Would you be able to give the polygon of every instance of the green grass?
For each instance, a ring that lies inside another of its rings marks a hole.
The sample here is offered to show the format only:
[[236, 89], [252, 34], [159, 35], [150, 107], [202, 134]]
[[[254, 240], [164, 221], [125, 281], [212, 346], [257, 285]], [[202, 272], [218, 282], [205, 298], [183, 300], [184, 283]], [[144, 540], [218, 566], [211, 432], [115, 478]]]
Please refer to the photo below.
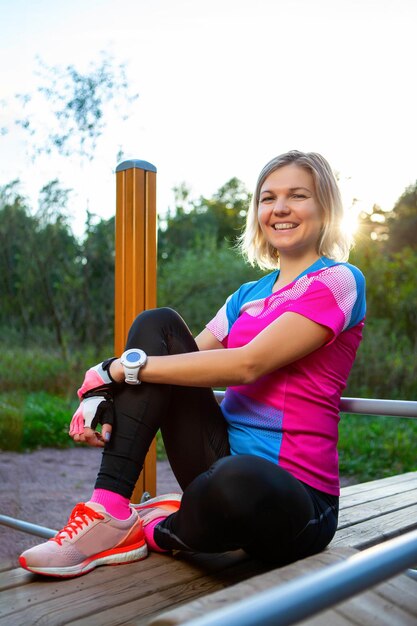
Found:
[[26, 349], [17, 347], [2, 349], [0, 365], [0, 394], [4, 392], [23, 392], [28, 393], [44, 391], [52, 395], [71, 398], [75, 396], [76, 389], [80, 386], [85, 371], [94, 364], [112, 355], [111, 348], [101, 355], [94, 354], [91, 348], [81, 352], [72, 352], [65, 361], [59, 352], [52, 349], [44, 349], [39, 347]]
[[381, 478], [410, 471], [417, 470], [416, 444], [417, 440], [417, 419], [412, 419], [381, 416], [346, 415], [342, 416], [339, 431], [339, 458], [341, 475], [354, 477], [360, 482]]

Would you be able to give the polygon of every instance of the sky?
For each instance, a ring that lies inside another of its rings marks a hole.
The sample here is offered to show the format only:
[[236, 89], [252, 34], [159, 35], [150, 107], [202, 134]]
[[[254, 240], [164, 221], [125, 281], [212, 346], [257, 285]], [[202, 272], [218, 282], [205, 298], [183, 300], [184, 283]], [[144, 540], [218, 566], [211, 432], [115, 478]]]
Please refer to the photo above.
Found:
[[[162, 215], [174, 202], [172, 188], [186, 181], [193, 197], [210, 196], [231, 177], [239, 177], [251, 191], [261, 168], [273, 157], [291, 149], [321, 152], [338, 173], [346, 209], [352, 212], [378, 205], [389, 211], [407, 186], [417, 181], [417, 91], [415, 87], [417, 52], [417, 0], [126, 0], [122, 3], [108, 0], [0, 0], [0, 68], [0, 126], [8, 126], [12, 131], [0, 138], [0, 186], [20, 177], [22, 189], [35, 207], [40, 188], [54, 177], [73, 190], [69, 206], [74, 232], [82, 234], [87, 209], [104, 219], [115, 213], [115, 170], [119, 148], [125, 157], [149, 161], [157, 167], [158, 212]], [[21, 135], [13, 128], [14, 94], [35, 91], [39, 84], [36, 57], [40, 57], [47, 65], [65, 67], [70, 64], [82, 71], [98, 59], [101, 50], [111, 51], [117, 63], [125, 63], [131, 91], [139, 94], [127, 123], [122, 123], [118, 112], [113, 112], [91, 162], [51, 155], [31, 161]]]

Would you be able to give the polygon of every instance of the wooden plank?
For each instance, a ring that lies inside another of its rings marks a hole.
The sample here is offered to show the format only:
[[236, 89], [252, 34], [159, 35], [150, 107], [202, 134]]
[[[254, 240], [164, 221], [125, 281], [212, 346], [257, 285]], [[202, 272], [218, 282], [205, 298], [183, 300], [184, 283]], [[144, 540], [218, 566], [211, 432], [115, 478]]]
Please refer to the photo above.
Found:
[[298, 626], [322, 626], [327, 623], [333, 626], [340, 623], [345, 624], [366, 626], [370, 625], [387, 626], [414, 626], [417, 622], [417, 601], [416, 588], [409, 585], [410, 581], [406, 576], [401, 575], [342, 603], [331, 609], [322, 612], [313, 617], [300, 622]]
[[[275, 569], [265, 574], [258, 576], [225, 590], [201, 598], [184, 606], [156, 617], [149, 622], [149, 626], [171, 626], [175, 624], [180, 624], [237, 601], [273, 587], [279, 584], [295, 578], [300, 575], [315, 571], [326, 565], [338, 562], [357, 552], [352, 549], [337, 549], [333, 551], [326, 551], [282, 568]], [[133, 620], [132, 625], [137, 624]]]
[[392, 512], [379, 518], [376, 517], [357, 524], [340, 529], [336, 534], [330, 546], [342, 546], [363, 549], [367, 548], [389, 539], [417, 528], [417, 504]]
[[344, 528], [377, 517], [381, 518], [390, 513], [409, 507], [417, 502], [417, 488], [412, 490], [397, 494], [358, 504], [349, 508], [345, 508], [340, 511], [339, 515], [338, 532]]
[[[417, 586], [412, 580], [403, 575], [380, 585], [373, 590], [369, 590], [340, 604], [340, 605], [300, 622], [300, 626], [321, 626], [326, 623], [336, 626], [379, 624], [390, 626], [415, 624], [417, 615]], [[228, 589], [214, 593], [171, 611], [158, 615], [149, 622], [149, 626], [174, 626], [206, 614], [264, 590], [301, 575], [342, 559], [356, 552], [355, 550], [329, 551], [283, 568], [274, 570]], [[144, 623], [140, 618], [129, 622], [133, 626], [138, 626]]]
[[339, 506], [340, 511], [350, 507], [367, 503], [392, 495], [403, 494], [417, 489], [417, 476], [415, 480], [409, 480], [403, 484], [399, 483], [389, 484], [385, 486], [383, 484], [371, 490], [361, 491], [356, 491], [356, 493], [348, 495], [342, 494], [340, 499]]
[[229, 569], [230, 584], [237, 578], [245, 578], [261, 571], [265, 571], [265, 567], [251, 560], [242, 552], [208, 556], [201, 559], [200, 555], [170, 556], [153, 554], [143, 561], [117, 568], [107, 567], [98, 568], [86, 576], [67, 580], [51, 579], [33, 576], [31, 584], [11, 589], [0, 599], [0, 624], [14, 625], [40, 622], [48, 615], [49, 623], [58, 624], [67, 624], [72, 620], [93, 616], [99, 611], [106, 612], [117, 606], [118, 620], [130, 602], [140, 600], [154, 594], [164, 594], [173, 586], [188, 584], [194, 585], [196, 580], [203, 577], [221, 582], [226, 573]]
[[16, 566], [16, 561], [13, 559], [6, 560], [8, 559], [4, 560], [5, 561], [0, 562], [0, 572], [1, 572], [12, 569], [13, 568]]
[[394, 604], [398, 604], [411, 614], [417, 616], [417, 582], [405, 575], [401, 575], [390, 580], [375, 588], [375, 592], [381, 595]]
[[14, 563], [13, 566], [7, 570], [0, 572], [0, 592], [3, 592], [9, 589], [23, 585], [28, 584], [33, 582], [33, 577], [30, 573], [25, 570], [21, 568], [16, 568]]
[[141, 597], [123, 605], [98, 613], [97, 610], [91, 615], [69, 622], [68, 626], [110, 626], [148, 624], [149, 620], [160, 612], [185, 603], [196, 598], [226, 587], [232, 586], [251, 576], [257, 575], [267, 567], [250, 559], [212, 574], [208, 574], [177, 584], [170, 585], [154, 591], [150, 594]]
[[386, 478], [381, 478], [376, 480], [372, 480], [364, 483], [359, 483], [355, 485], [351, 485], [348, 487], [343, 487], [341, 490], [341, 499], [343, 500], [348, 499], [348, 497], [358, 493], [360, 494], [364, 494], [368, 492], [373, 492], [380, 489], [385, 489], [391, 486], [397, 486], [400, 488], [404, 487], [410, 482], [415, 486], [417, 482], [417, 472], [408, 472], [405, 474], [400, 474], [396, 476], [389, 476]]
[[[357, 596], [342, 604], [338, 608], [338, 612], [352, 620], [352, 623], [364, 626], [377, 623], [380, 626], [415, 626], [416, 622], [417, 596], [415, 600], [412, 614], [403, 608], [401, 600], [401, 591], [397, 596], [394, 603], [386, 597], [382, 585], [375, 590], [371, 590]], [[401, 579], [404, 580], [406, 577], [402, 575]]]

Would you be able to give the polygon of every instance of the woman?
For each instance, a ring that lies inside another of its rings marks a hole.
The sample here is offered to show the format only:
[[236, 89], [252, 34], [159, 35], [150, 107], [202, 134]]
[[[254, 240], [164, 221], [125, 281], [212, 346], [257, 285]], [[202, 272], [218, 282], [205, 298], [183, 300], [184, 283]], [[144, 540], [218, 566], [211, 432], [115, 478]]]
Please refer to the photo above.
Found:
[[[21, 565], [32, 572], [57, 576], [81, 575], [101, 564], [127, 562], [146, 557], [147, 548], [161, 552], [175, 549], [216, 552], [241, 548], [251, 555], [282, 565], [322, 550], [331, 541], [337, 526], [339, 486], [337, 447], [339, 404], [361, 338], [365, 312], [364, 278], [358, 269], [346, 262], [349, 245], [341, 228], [342, 208], [338, 187], [327, 161], [318, 154], [293, 151], [269, 161], [260, 174], [241, 247], [250, 261], [272, 271], [258, 281], [241, 285], [194, 341], [181, 317], [168, 308], [141, 313], [131, 327], [123, 359], [112, 359], [89, 370], [78, 393], [82, 401], [69, 430], [75, 441], [104, 446], [102, 462], [91, 501], [76, 506], [67, 525], [54, 539], [26, 551], [20, 558]], [[171, 466], [184, 495], [168, 494], [139, 505], [130, 505], [129, 501], [150, 443], [160, 427]], [[217, 406], [211, 387], [228, 387], [221, 407]], [[94, 430], [98, 421], [103, 424], [101, 436]]]

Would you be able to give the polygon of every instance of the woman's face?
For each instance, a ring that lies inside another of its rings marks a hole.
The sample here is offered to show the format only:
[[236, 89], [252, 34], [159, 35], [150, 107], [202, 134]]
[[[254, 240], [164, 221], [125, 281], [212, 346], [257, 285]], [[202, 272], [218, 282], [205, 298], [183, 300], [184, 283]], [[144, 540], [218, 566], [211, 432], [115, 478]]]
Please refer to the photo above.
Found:
[[317, 246], [323, 223], [322, 212], [316, 199], [314, 180], [309, 171], [294, 164], [290, 164], [279, 168], [268, 176], [261, 187], [258, 209], [258, 221], [265, 238], [280, 253], [280, 257], [287, 256], [311, 256], [317, 253]]

